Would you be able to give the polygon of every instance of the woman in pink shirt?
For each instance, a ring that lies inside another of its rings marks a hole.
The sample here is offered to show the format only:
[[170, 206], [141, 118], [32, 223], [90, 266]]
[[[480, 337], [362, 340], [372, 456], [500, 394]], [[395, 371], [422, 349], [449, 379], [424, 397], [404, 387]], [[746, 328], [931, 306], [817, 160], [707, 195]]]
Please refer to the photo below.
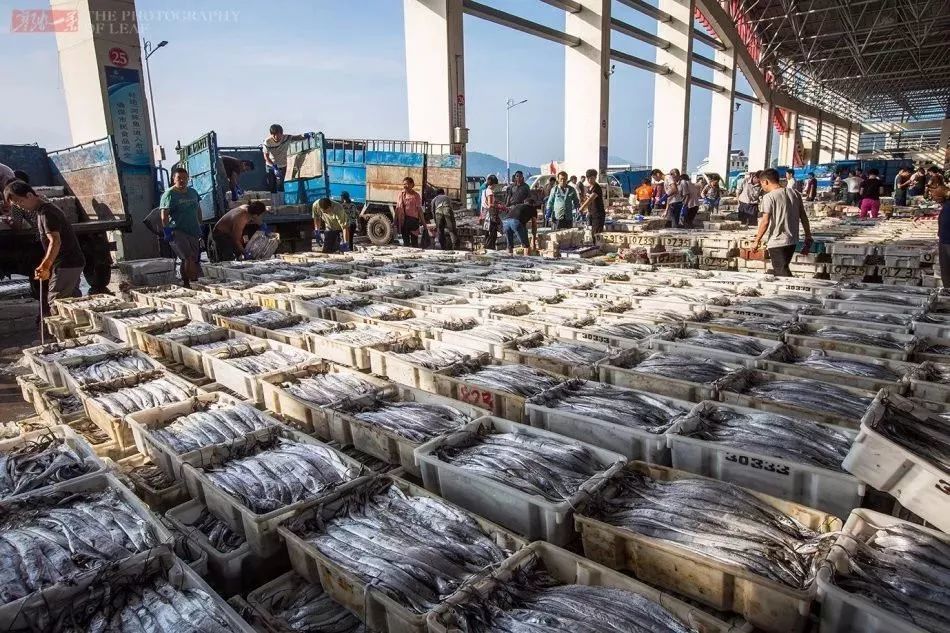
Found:
[[406, 177], [403, 181], [404, 189], [399, 193], [396, 201], [395, 218], [396, 227], [401, 233], [404, 246], [418, 247], [419, 237], [419, 230], [424, 224], [424, 216], [422, 199], [421, 195], [414, 190], [414, 180], [410, 177]]

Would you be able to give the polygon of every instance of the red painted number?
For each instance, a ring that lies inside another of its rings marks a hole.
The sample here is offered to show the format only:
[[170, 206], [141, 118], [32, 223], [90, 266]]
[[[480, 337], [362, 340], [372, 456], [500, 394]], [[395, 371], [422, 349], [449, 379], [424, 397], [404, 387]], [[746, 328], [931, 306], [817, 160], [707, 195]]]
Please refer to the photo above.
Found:
[[459, 388], [459, 395], [461, 400], [470, 404], [491, 410], [494, 404], [493, 393], [480, 390], [476, 388], [461, 385]]
[[129, 61], [128, 55], [122, 48], [111, 48], [108, 53], [110, 61], [113, 65], [120, 67], [124, 67], [128, 65]]

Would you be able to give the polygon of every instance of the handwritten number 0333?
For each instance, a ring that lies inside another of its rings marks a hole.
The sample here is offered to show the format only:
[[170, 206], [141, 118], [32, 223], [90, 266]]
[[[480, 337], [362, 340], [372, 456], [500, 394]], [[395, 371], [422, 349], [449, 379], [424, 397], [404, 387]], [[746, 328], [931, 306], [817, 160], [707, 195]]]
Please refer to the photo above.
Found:
[[782, 475], [789, 475], [790, 471], [788, 466], [775, 463], [757, 458], [744, 455], [739, 455], [731, 453], [726, 453], [726, 461], [736, 463], [740, 465], [759, 470], [763, 470], [767, 472], [771, 472]]

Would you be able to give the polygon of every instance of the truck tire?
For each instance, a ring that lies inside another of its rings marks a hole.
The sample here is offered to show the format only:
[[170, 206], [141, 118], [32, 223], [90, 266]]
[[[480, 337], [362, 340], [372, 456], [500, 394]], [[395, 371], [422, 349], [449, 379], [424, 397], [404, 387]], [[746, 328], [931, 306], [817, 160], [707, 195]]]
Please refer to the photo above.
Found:
[[380, 214], [375, 214], [367, 221], [366, 228], [366, 233], [371, 243], [376, 246], [389, 244], [394, 239], [394, 228], [392, 222], [386, 215]]

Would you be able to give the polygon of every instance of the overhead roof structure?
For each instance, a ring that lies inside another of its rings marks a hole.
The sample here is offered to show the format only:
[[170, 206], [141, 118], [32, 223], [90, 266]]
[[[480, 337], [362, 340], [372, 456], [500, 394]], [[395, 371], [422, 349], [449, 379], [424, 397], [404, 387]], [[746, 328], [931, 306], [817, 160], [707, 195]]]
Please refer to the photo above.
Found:
[[946, 0], [725, 0], [721, 3], [732, 19], [736, 29], [775, 88], [812, 105], [851, 119], [870, 121], [908, 121], [950, 118], [950, 3]]

